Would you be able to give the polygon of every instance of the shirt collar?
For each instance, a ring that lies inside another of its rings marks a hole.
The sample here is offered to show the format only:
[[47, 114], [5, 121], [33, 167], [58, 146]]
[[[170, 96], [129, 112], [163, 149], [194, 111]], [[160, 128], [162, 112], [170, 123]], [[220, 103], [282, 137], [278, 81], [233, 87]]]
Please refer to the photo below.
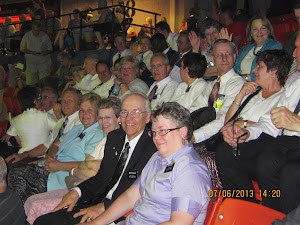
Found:
[[164, 158], [160, 155], [160, 152], [159, 155], [161, 156], [162, 160], [162, 166], [166, 166], [173, 163], [177, 163], [176, 162], [181, 156], [185, 155], [190, 152], [193, 151], [193, 144], [190, 142], [182, 148], [180, 149], [176, 152], [166, 158]]
[[[83, 130], [84, 132], [85, 133], [86, 133], [93, 129], [97, 127], [99, 127], [99, 125], [97, 121], [96, 123], [84, 130]], [[84, 127], [82, 128], [84, 129]]]
[[130, 149], [134, 150], [138, 142], [144, 131], [142, 132], [137, 136], [130, 141], [129, 142], [128, 137], [126, 133], [125, 141], [124, 146], [128, 141], [130, 146]]
[[54, 115], [54, 113], [53, 108], [48, 111], [46, 111], [52, 115]]
[[94, 76], [93, 74], [91, 80], [96, 80], [98, 78], [99, 79], [97, 72]]
[[80, 111], [77, 111], [71, 115], [66, 117], [66, 119], [67, 117], [69, 121], [71, 121], [77, 117], [78, 117], [78, 112]]
[[235, 75], [235, 73], [233, 69], [232, 67], [232, 69], [227, 72], [227, 73], [221, 76], [220, 77], [220, 78], [221, 81], [219, 81], [223, 83], [224, 81], [225, 83]]
[[158, 82], [156, 80], [156, 85], [159, 87], [163, 87], [164, 86], [173, 79], [169, 76], [168, 76], [162, 80]]
[[170, 47], [166, 48], [163, 52], [165, 54], [167, 54], [168, 50], [169, 52]]
[[144, 58], [153, 51], [149, 50], [144, 53], [140, 53], [143, 54], [143, 58]]

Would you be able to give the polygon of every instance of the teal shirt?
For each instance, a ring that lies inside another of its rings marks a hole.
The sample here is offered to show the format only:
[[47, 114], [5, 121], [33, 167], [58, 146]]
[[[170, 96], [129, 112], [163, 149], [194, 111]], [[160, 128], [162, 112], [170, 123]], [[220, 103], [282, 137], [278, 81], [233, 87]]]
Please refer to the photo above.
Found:
[[[106, 136], [97, 122], [95, 124], [91, 126], [85, 130], [84, 129], [83, 125], [79, 125], [75, 126], [67, 133], [60, 138], [61, 144], [57, 153], [56, 159], [61, 162], [76, 162], [85, 160], [85, 154], [90, 154], [101, 140]], [[69, 175], [69, 171], [59, 171], [55, 172], [51, 172], [48, 177], [47, 186], [47, 191], [49, 191], [66, 188], [65, 177]], [[85, 135], [82, 139], [78, 136], [83, 132]]]
[[[244, 58], [253, 47], [256, 46], [256, 42], [244, 46], [243, 48], [242, 48], [240, 53], [237, 57], [234, 67], [235, 72], [239, 74], [240, 74], [241, 71], [240, 68], [241, 63]], [[273, 49], [282, 49], [282, 46], [280, 42], [276, 40], [272, 39], [267, 39], [265, 43], [260, 50], [261, 51]], [[252, 70], [257, 66], [257, 65], [256, 61], [257, 57], [256, 55], [255, 58], [253, 60], [250, 72], [251, 77], [251, 81], [253, 81], [255, 80], [255, 76]]]

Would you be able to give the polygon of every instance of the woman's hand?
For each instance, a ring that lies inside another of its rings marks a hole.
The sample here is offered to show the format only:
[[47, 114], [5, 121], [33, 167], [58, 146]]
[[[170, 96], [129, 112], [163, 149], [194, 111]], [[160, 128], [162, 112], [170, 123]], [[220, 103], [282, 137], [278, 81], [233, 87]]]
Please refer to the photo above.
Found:
[[254, 93], [257, 89], [259, 85], [257, 83], [253, 82], [248, 82], [244, 83], [244, 84], [241, 90], [238, 95], [240, 95], [241, 98], [242, 96], [242, 98], [251, 93]]
[[233, 33], [232, 33], [229, 35], [227, 28], [221, 28], [219, 35], [219, 39], [225, 39], [229, 41], [233, 41], [232, 40]]
[[99, 203], [99, 204], [92, 206], [88, 208], [82, 209], [78, 213], [74, 214], [74, 218], [78, 217], [79, 216], [84, 216], [81, 219], [80, 223], [89, 222], [97, 217], [105, 211], [104, 203]]
[[47, 170], [45, 171], [52, 172], [56, 172], [60, 170], [56, 168], [58, 168], [58, 164], [60, 163], [59, 161], [52, 157], [47, 157], [44, 167]]
[[189, 34], [189, 39], [192, 46], [192, 50], [193, 52], [198, 53], [200, 50], [201, 41], [199, 36], [193, 31], [192, 30]]

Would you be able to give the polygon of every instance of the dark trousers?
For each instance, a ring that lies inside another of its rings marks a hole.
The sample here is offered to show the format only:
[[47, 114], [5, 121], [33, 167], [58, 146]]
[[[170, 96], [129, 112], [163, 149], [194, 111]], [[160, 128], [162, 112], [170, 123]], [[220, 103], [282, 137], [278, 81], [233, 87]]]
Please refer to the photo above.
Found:
[[[250, 142], [239, 145], [240, 155], [236, 157], [232, 152], [232, 148], [226, 143], [222, 144], [217, 148], [216, 157], [216, 162], [219, 173], [224, 189], [231, 190], [246, 190], [253, 191], [253, 186], [251, 180], [257, 180], [262, 194], [264, 205], [280, 211], [286, 211], [283, 206], [283, 202], [296, 201], [296, 192], [292, 193], [288, 187], [290, 182], [294, 182], [290, 179], [281, 179], [282, 173], [286, 173], [284, 169], [290, 162], [300, 160], [300, 137], [282, 136], [275, 138], [263, 133], [258, 139]], [[248, 195], [242, 198], [246, 200], [255, 201], [254, 197]], [[280, 182], [289, 182], [284, 185]], [[300, 177], [300, 174], [294, 174]]]
[[47, 214], [39, 217], [36, 219], [33, 225], [71, 225], [80, 223], [82, 216], [80, 216], [76, 218], [73, 217], [74, 214], [80, 211], [80, 208], [76, 206], [75, 206], [73, 210], [71, 212], [67, 212], [67, 210], [65, 209], [60, 210], [56, 212]]

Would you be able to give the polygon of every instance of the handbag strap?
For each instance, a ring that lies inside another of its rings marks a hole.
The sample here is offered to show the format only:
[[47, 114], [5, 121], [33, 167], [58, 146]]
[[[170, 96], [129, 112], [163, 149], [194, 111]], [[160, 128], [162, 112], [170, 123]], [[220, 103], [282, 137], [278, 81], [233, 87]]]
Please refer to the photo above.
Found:
[[254, 96], [258, 94], [258, 93], [261, 89], [259, 86], [256, 91], [248, 96], [246, 99], [234, 114], [227, 123], [228, 123], [236, 119], [236, 118], [240, 113], [246, 105]]

